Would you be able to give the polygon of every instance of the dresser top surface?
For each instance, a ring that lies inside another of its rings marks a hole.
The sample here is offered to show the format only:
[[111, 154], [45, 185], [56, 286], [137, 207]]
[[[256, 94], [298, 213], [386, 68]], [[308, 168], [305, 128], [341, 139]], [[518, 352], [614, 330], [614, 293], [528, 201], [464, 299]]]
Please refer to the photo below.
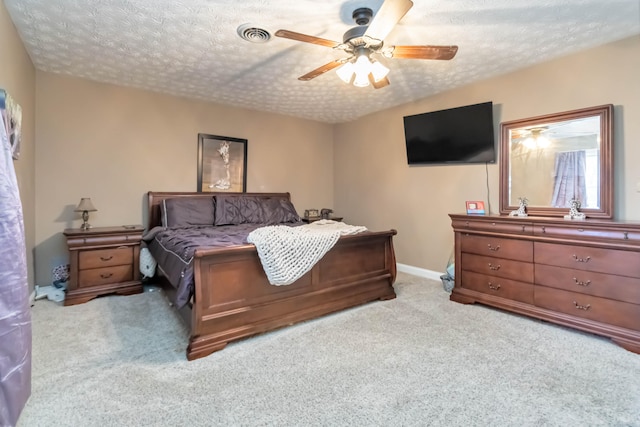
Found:
[[102, 227], [92, 227], [86, 230], [78, 228], [65, 229], [63, 233], [66, 236], [80, 237], [83, 236], [108, 235], [121, 234], [141, 234], [144, 230], [143, 225], [122, 225], [124, 226]]
[[581, 226], [590, 226], [618, 228], [622, 227], [635, 228], [640, 229], [640, 221], [634, 221], [616, 220], [593, 218], [588, 218], [581, 220], [572, 220], [559, 217], [548, 217], [536, 216], [518, 217], [514, 216], [493, 214], [487, 215], [472, 215], [461, 213], [459, 214], [449, 214], [450, 219], [476, 221], [485, 221], [489, 222], [494, 221], [518, 223], [529, 223], [580, 227]]

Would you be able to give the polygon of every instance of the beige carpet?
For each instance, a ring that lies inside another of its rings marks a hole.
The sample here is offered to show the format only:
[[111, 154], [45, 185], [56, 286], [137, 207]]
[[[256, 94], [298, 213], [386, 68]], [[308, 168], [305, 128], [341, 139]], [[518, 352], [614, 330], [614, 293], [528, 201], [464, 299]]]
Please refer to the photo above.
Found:
[[398, 299], [376, 302], [231, 344], [219, 353], [191, 362], [185, 361], [186, 332], [160, 291], [137, 295], [103, 297], [82, 305], [63, 307], [46, 300], [37, 302], [33, 310], [33, 392], [18, 426], [368, 426], [640, 426], [640, 355], [628, 352], [605, 339], [477, 305], [466, 306], [449, 301], [441, 283], [401, 274], [396, 285]]

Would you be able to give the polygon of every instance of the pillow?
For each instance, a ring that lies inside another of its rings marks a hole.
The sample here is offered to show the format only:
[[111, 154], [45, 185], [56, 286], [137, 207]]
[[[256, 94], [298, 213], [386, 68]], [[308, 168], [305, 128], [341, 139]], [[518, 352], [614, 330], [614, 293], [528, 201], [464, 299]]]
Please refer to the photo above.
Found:
[[215, 205], [215, 201], [213, 197], [180, 197], [178, 198], [172, 198], [163, 200], [161, 207], [162, 225], [166, 228], [173, 228], [193, 226], [212, 226], [214, 222]]
[[283, 198], [276, 197], [256, 196], [222, 195], [215, 195], [215, 201], [216, 205], [214, 225], [234, 225], [247, 223], [260, 224], [275, 224], [293, 222], [299, 222], [300, 218], [290, 201]]

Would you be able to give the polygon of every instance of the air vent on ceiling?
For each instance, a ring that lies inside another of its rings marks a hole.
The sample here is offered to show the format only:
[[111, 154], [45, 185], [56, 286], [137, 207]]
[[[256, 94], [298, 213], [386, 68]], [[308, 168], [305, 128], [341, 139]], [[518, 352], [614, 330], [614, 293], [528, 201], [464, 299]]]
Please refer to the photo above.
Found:
[[266, 30], [247, 23], [248, 24], [243, 24], [238, 27], [237, 32], [241, 38], [247, 41], [254, 43], [264, 43], [270, 40], [271, 34]]

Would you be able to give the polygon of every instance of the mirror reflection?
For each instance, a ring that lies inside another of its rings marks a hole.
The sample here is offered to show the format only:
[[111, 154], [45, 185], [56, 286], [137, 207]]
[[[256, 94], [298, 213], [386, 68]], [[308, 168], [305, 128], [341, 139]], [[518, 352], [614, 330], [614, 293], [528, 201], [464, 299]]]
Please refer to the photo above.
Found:
[[572, 199], [580, 200], [582, 208], [600, 208], [599, 187], [600, 132], [600, 117], [587, 117], [568, 121], [542, 123], [531, 126], [516, 128], [509, 130], [510, 148], [510, 167], [509, 204], [517, 206], [519, 197], [527, 197], [530, 206], [546, 206], [558, 208], [568, 208]]
[[563, 216], [568, 213], [573, 199], [579, 201], [581, 211], [589, 217], [612, 218], [613, 214], [612, 144], [613, 105], [600, 106], [501, 123], [500, 190], [500, 214], [507, 214], [519, 208], [519, 198], [527, 198], [527, 211], [530, 215]]

